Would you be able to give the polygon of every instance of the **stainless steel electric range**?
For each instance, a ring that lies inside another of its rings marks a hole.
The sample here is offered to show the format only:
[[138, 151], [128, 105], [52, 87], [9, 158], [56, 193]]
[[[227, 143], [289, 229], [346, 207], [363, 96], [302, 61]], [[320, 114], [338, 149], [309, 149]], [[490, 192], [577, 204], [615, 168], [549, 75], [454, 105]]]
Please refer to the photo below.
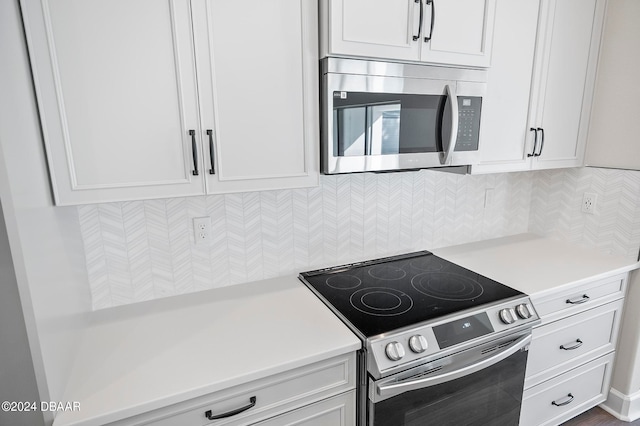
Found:
[[299, 278], [364, 342], [358, 358], [358, 426], [457, 425], [518, 425], [528, 348], [531, 338], [531, 328], [540, 321], [527, 295], [438, 257], [427, 251], [301, 273]]

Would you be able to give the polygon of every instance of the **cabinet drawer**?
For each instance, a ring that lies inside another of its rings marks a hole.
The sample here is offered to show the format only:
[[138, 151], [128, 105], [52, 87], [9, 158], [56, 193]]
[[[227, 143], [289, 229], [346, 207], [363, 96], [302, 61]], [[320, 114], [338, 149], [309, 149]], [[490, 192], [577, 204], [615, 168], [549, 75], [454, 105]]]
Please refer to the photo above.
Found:
[[520, 426], [546, 426], [557, 425], [590, 408], [602, 402], [606, 399], [614, 354], [611, 353], [559, 376], [524, 391], [520, 422]]
[[257, 424], [257, 426], [329, 426], [350, 426], [355, 425], [355, 390], [324, 400], [315, 403], [281, 415]]
[[[110, 425], [144, 425], [165, 426], [188, 425], [192, 426], [213, 425], [241, 425], [252, 424], [339, 394], [355, 389], [355, 354], [348, 354], [234, 387], [157, 410], [115, 423]], [[212, 421], [208, 420], [204, 413], [210, 410], [213, 416], [230, 412], [250, 405], [254, 397], [256, 403], [247, 410], [228, 417]]]
[[589, 360], [615, 350], [620, 320], [620, 315], [623, 304], [622, 299], [534, 329], [532, 334], [533, 338], [529, 351], [525, 384], [525, 388], [532, 386]]
[[536, 310], [544, 323], [554, 321], [564, 316], [571, 315], [623, 297], [626, 286], [627, 277], [627, 273], [614, 276], [584, 284], [578, 287], [557, 293], [552, 296], [539, 299], [533, 299], [533, 303]]

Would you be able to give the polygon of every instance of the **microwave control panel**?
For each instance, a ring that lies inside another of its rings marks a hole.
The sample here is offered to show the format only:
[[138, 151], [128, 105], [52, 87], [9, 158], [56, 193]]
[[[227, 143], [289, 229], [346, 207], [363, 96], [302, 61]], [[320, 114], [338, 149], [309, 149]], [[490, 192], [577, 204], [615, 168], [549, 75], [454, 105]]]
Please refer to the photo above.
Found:
[[470, 96], [458, 96], [458, 131], [455, 148], [455, 151], [474, 151], [478, 149], [480, 125], [480, 121], [482, 98]]

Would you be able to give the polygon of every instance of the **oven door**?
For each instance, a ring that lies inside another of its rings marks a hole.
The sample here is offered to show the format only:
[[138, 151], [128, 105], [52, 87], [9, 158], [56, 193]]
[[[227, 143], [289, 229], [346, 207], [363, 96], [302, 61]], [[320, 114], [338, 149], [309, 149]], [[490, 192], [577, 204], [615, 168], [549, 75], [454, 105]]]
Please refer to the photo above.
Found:
[[519, 421], [528, 349], [531, 338], [530, 331], [505, 337], [446, 357], [378, 381], [369, 380], [367, 421], [370, 426], [478, 425], [515, 426]]

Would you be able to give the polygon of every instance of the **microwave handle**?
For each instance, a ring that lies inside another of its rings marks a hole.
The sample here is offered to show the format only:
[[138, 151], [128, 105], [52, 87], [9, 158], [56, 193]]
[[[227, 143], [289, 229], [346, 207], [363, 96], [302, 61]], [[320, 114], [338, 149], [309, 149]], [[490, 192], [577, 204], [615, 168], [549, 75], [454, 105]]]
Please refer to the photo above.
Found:
[[378, 402], [387, 399], [405, 392], [433, 386], [442, 383], [460, 378], [474, 373], [493, 365], [509, 357], [527, 346], [532, 340], [531, 333], [523, 335], [502, 351], [495, 353], [490, 356], [483, 359], [455, 369], [446, 371], [444, 373], [415, 380], [410, 380], [388, 384], [376, 384], [375, 389], [374, 402]]
[[449, 142], [447, 146], [444, 150], [443, 154], [440, 161], [442, 165], [447, 165], [450, 163], [452, 154], [454, 149], [457, 137], [458, 131], [459, 115], [457, 97], [454, 88], [450, 85], [446, 85], [446, 91], [450, 106], [451, 110], [451, 132]]

